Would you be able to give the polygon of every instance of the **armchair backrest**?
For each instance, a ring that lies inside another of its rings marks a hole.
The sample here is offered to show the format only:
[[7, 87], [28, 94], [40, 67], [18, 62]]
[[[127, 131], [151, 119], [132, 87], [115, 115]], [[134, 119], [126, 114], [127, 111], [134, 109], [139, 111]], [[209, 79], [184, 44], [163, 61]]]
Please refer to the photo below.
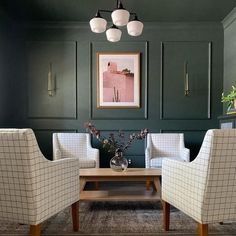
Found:
[[[86, 133], [53, 133], [53, 152], [55, 152], [60, 149], [61, 158], [75, 158], [77, 157], [82, 158], [87, 156], [87, 147], [91, 147], [91, 139], [90, 134]], [[56, 155], [56, 153], [53, 153], [54, 158]]]
[[[199, 185], [202, 185], [203, 190], [202, 219], [211, 222], [217, 221], [220, 214], [220, 219], [224, 220], [225, 219], [236, 219], [236, 147], [236, 129], [222, 129], [220, 130], [208, 130], [203, 141], [200, 151], [198, 155], [193, 162], [194, 165], [198, 166], [199, 170], [199, 176], [203, 176], [203, 178], [199, 178], [195, 183], [199, 182]], [[203, 179], [205, 183], [203, 185]]]
[[0, 194], [1, 192], [0, 201], [0, 217], [5, 219], [26, 223], [35, 218], [36, 201], [34, 201], [37, 194], [37, 184], [36, 179], [39, 169], [39, 163], [43, 161], [44, 158], [39, 148], [34, 134], [31, 129], [0, 129]]
[[152, 156], [167, 157], [175, 156], [179, 156], [180, 152], [180, 149], [184, 147], [184, 137], [183, 133], [148, 133], [147, 138], [147, 147], [149, 147], [151, 148]]

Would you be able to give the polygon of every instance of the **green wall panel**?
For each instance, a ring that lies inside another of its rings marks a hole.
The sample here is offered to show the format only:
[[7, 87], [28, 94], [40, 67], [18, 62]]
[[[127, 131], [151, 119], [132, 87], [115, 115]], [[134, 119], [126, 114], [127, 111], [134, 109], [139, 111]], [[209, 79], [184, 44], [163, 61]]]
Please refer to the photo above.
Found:
[[[77, 110], [76, 99], [76, 42], [55, 42], [57, 41], [49, 42], [36, 41], [27, 43], [28, 62], [27, 67], [28, 71], [28, 116], [31, 118], [76, 118], [76, 108]], [[52, 75], [55, 85], [55, 92], [53, 96], [48, 96], [48, 76], [50, 63], [52, 66]]]
[[[177, 41], [173, 42], [162, 42], [162, 57], [161, 94], [161, 119], [206, 119], [210, 118], [210, 112], [211, 68], [211, 42], [186, 42]], [[188, 94], [184, 94], [188, 83]]]
[[18, 72], [19, 74], [18, 65], [18, 57], [17, 52], [19, 51], [17, 47], [19, 43], [14, 36], [14, 30], [16, 30], [13, 24], [14, 24], [12, 20], [4, 13], [0, 6], [0, 127], [4, 128], [5, 127], [9, 127], [14, 126], [14, 120], [16, 115], [18, 115], [17, 110], [16, 102], [18, 102], [18, 90], [15, 89], [15, 85], [18, 84], [19, 79]]

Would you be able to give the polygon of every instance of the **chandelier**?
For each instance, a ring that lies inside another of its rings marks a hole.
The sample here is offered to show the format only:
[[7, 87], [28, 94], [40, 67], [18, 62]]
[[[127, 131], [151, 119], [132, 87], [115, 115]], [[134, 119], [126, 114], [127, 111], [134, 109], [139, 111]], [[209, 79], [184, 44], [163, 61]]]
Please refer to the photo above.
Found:
[[[106, 31], [106, 36], [108, 41], [113, 42], [117, 42], [121, 39], [122, 31], [117, 27], [121, 27], [127, 25], [127, 30], [129, 35], [134, 36], [138, 36], [142, 34], [143, 27], [143, 23], [142, 22], [138, 20], [137, 14], [132, 12], [127, 11], [123, 6], [120, 0], [117, 0], [117, 7], [113, 11], [109, 10], [105, 10], [101, 9], [97, 10], [95, 17], [90, 20], [90, 23], [91, 31], [95, 33], [102, 33]], [[107, 26], [107, 22], [101, 15], [101, 13], [111, 13], [111, 16], [113, 25], [109, 28], [106, 30]], [[130, 19], [131, 15], [133, 19], [131, 21]]]

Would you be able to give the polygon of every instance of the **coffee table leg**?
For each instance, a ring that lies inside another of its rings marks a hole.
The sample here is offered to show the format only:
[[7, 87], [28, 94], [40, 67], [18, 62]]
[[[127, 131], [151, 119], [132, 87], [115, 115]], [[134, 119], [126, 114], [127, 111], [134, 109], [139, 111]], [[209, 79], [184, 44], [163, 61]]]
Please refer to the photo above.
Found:
[[86, 180], [84, 178], [80, 177], [80, 192], [83, 191], [86, 184]]
[[149, 191], [150, 189], [150, 182], [151, 184], [150, 180], [147, 179], [146, 182], [146, 190]]
[[159, 193], [160, 199], [161, 197], [161, 190], [160, 177], [154, 177], [153, 182], [153, 184], [156, 192], [157, 191]]

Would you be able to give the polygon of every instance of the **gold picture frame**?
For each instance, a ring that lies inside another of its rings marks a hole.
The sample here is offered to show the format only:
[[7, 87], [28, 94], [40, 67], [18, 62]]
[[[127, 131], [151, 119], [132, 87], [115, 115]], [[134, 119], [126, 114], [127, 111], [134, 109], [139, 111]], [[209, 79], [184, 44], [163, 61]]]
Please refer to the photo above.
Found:
[[106, 52], [96, 52], [97, 70], [97, 108], [140, 108], [140, 53], [136, 53], [130, 52], [124, 53], [114, 52], [116, 53]]

